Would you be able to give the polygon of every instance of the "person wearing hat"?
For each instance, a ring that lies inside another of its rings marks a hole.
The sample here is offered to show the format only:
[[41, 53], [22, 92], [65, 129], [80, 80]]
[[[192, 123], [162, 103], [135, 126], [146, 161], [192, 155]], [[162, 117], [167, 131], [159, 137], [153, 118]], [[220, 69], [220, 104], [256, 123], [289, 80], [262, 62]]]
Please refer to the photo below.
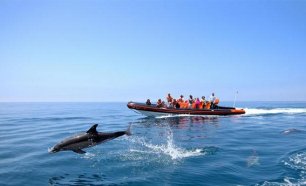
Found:
[[210, 95], [211, 109], [214, 109], [215, 108], [215, 104], [214, 103], [216, 99], [215, 95], [213, 92], [211, 96]]

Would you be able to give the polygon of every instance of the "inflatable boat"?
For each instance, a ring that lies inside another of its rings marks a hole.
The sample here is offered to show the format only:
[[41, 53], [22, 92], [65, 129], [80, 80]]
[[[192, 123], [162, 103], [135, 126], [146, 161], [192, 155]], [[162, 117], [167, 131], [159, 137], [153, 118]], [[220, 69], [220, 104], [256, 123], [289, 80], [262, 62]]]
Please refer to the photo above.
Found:
[[127, 105], [128, 108], [138, 113], [142, 114], [146, 116], [157, 117], [155, 116], [176, 115], [189, 115], [210, 116], [217, 116], [236, 115], [245, 114], [245, 110], [232, 107], [227, 107], [217, 106], [216, 105], [214, 109], [201, 109], [181, 108], [172, 108], [166, 107], [158, 108], [156, 104], [147, 105], [143, 103], [131, 102], [130, 101]]

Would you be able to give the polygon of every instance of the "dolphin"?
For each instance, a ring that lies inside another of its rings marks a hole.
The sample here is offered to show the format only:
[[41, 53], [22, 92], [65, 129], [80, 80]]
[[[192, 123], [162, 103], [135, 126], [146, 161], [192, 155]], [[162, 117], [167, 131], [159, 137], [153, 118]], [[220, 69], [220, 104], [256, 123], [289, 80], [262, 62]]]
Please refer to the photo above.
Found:
[[57, 144], [50, 149], [49, 148], [49, 153], [55, 153], [61, 151], [66, 151], [70, 150], [76, 153], [82, 154], [87, 153], [82, 149], [94, 146], [99, 144], [113, 139], [121, 136], [126, 135], [130, 136], [131, 135], [130, 128], [131, 124], [126, 131], [120, 131], [111, 133], [97, 132], [96, 128], [97, 128], [98, 124], [94, 124], [86, 133], [83, 133], [73, 136], [67, 138]]
[[303, 132], [301, 130], [293, 128], [289, 128], [291, 129], [287, 129], [281, 132], [281, 134], [287, 135], [292, 133], [296, 133]]
[[247, 158], [247, 167], [256, 166], [254, 165], [259, 165], [259, 157], [256, 152], [254, 149], [252, 155]]

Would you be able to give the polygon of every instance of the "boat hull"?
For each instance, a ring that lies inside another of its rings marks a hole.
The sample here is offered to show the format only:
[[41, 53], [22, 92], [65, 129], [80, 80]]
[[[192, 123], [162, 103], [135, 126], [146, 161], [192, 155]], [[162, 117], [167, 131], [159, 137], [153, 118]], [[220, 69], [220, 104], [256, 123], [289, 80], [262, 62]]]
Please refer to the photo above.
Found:
[[219, 107], [216, 109], [185, 109], [165, 108], [157, 108], [156, 105], [148, 105], [140, 103], [130, 102], [127, 105], [127, 107], [133, 110], [138, 113], [143, 114], [143, 115], [152, 117], [170, 115], [189, 115], [210, 116], [217, 116], [236, 115], [245, 114], [245, 111], [242, 109], [238, 109], [230, 107]]

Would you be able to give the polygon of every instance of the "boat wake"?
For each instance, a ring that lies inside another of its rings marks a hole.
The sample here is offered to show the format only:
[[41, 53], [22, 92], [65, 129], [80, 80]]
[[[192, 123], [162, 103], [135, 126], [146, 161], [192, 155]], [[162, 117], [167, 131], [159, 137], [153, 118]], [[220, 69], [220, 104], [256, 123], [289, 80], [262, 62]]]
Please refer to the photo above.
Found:
[[306, 113], [306, 108], [281, 108], [265, 109], [261, 109], [245, 108], [244, 110], [246, 111], [245, 116], [256, 115], [260, 115], [277, 114], [302, 114]]
[[216, 118], [221, 117], [223, 116], [213, 115], [198, 115], [182, 114], [171, 114], [173, 115], [168, 115], [158, 116], [154, 117], [157, 119], [172, 118], [183, 117], [195, 117], [210, 118]]
[[175, 114], [177, 115], [173, 114], [171, 115], [167, 115], [157, 116], [154, 118], [159, 119], [167, 118], [180, 117], [189, 117], [194, 115], [186, 114]]

